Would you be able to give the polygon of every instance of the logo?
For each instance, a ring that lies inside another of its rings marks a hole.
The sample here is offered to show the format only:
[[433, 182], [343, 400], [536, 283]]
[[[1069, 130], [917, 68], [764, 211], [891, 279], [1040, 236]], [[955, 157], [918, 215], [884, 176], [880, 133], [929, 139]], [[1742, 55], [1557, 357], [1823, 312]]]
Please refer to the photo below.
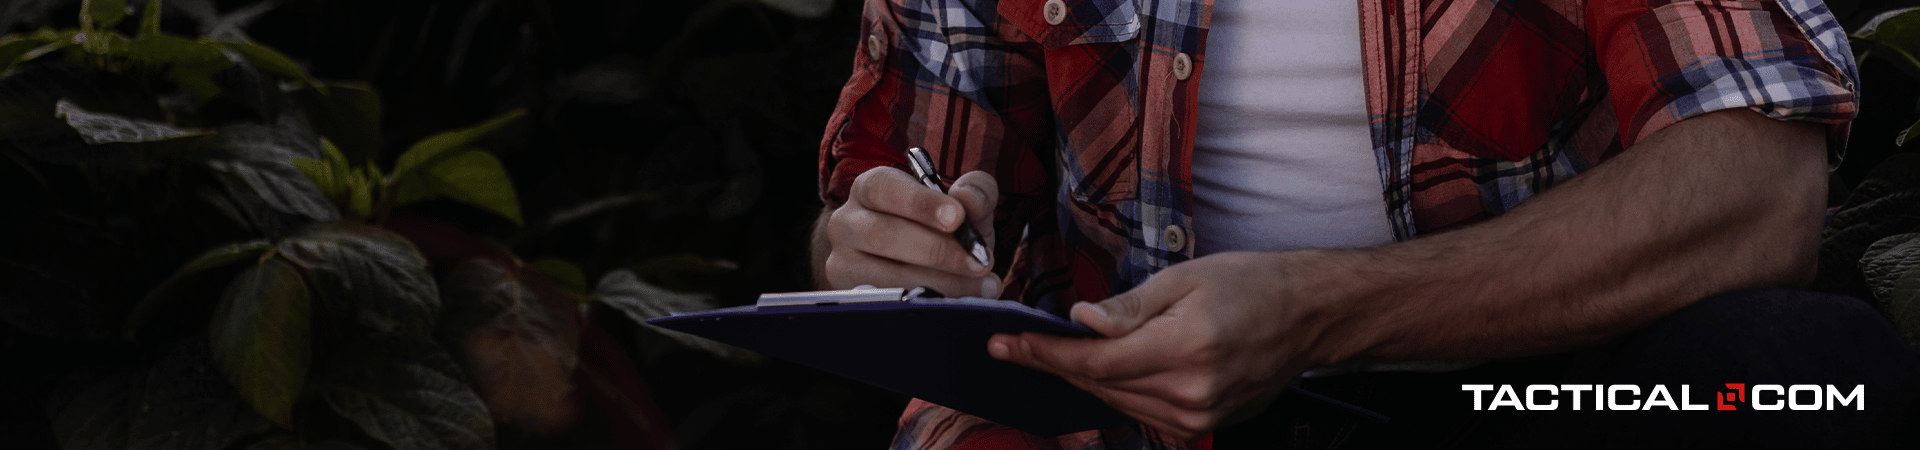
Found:
[[1866, 410], [1865, 385], [1856, 385], [1844, 390], [1833, 385], [1796, 384], [1792, 385], [1766, 384], [1726, 383], [1722, 391], [1718, 385], [1700, 392], [1712, 391], [1713, 403], [1697, 402], [1691, 385], [1679, 385], [1677, 389], [1664, 385], [1654, 385], [1650, 388], [1629, 384], [1610, 385], [1596, 384], [1534, 384], [1517, 388], [1513, 385], [1463, 384], [1461, 390], [1473, 392], [1472, 405], [1474, 410], [1497, 410], [1504, 408], [1535, 411], [1546, 410], [1643, 410], [1706, 411], [1754, 410], [1763, 411], [1788, 410], [1834, 410], [1839, 409]]

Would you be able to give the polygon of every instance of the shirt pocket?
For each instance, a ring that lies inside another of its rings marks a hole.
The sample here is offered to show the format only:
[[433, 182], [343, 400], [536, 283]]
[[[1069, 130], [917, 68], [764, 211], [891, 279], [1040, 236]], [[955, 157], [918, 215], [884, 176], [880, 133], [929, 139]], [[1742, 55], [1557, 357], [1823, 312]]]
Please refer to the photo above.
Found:
[[[1045, 48], [1050, 50], [1071, 45], [1113, 43], [1134, 40], [1138, 35], [1144, 18], [1140, 15], [1136, 0], [1030, 1], [1009, 0], [998, 3], [998, 13], [1027, 35], [1032, 36]], [[1050, 17], [1051, 8], [1059, 7], [1057, 17]]]
[[1136, 75], [1144, 56], [1141, 29], [1143, 19], [1134, 0], [1061, 1], [1057, 20], [1048, 20], [1048, 1], [1002, 1], [999, 12], [1027, 35], [1034, 36], [1042, 48], [1051, 113], [1054, 119], [1053, 135], [1060, 179], [1071, 199], [1099, 210], [1112, 209], [1117, 202], [1136, 199], [1141, 171], [1140, 77]]

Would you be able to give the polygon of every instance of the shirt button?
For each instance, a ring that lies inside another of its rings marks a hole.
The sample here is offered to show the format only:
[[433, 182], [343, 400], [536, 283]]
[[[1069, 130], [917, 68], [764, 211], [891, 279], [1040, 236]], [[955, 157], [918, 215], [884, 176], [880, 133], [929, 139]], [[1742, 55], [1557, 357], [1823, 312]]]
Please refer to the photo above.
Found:
[[1163, 242], [1168, 250], [1174, 252], [1180, 252], [1184, 250], [1187, 244], [1188, 237], [1186, 231], [1178, 225], [1168, 225], [1163, 232]]
[[1172, 68], [1175, 78], [1182, 81], [1186, 80], [1191, 76], [1192, 70], [1192, 64], [1191, 57], [1187, 54], [1183, 52], [1175, 55], [1172, 62]]
[[871, 60], [878, 61], [883, 57], [886, 49], [884, 43], [878, 34], [871, 34], [866, 38], [867, 55]]
[[1066, 6], [1062, 0], [1050, 0], [1044, 4], [1043, 9], [1044, 16], [1047, 22], [1051, 25], [1058, 25], [1063, 22], [1066, 14]]

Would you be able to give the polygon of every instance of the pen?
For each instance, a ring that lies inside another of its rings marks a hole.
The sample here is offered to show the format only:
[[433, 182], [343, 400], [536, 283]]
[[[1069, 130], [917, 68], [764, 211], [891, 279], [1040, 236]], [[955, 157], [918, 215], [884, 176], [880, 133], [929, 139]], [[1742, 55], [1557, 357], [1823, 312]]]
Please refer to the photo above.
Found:
[[[922, 148], [914, 147], [907, 150], [909, 165], [916, 177], [926, 186], [944, 194], [947, 192], [930, 158]], [[988, 265], [989, 251], [980, 234], [968, 223], [963, 219], [962, 223], [954, 232], [954, 236], [963, 248], [969, 248], [971, 256], [982, 265]]]

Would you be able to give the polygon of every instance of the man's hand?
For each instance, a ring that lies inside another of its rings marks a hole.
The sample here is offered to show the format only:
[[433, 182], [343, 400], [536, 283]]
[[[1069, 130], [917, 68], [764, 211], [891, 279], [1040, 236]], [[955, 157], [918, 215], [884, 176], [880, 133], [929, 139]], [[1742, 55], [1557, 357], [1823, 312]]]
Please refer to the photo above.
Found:
[[817, 273], [827, 288], [846, 289], [861, 285], [885, 287], [927, 286], [949, 296], [998, 297], [1001, 282], [991, 271], [991, 261], [980, 265], [952, 236], [963, 221], [971, 222], [991, 248], [994, 239], [992, 223], [993, 205], [997, 205], [997, 186], [991, 175], [978, 171], [967, 173], [955, 180], [946, 195], [928, 188], [906, 172], [891, 167], [877, 167], [856, 178], [846, 203], [823, 214], [816, 232]]
[[1171, 266], [1136, 288], [1099, 304], [1083, 303], [1073, 306], [1072, 318], [1102, 334], [1106, 338], [1072, 338], [1036, 333], [994, 336], [988, 343], [991, 356], [1058, 375], [1154, 428], [1184, 440], [1196, 439], [1245, 407], [1261, 407], [1284, 387], [1287, 381], [1305, 369], [1343, 359], [1336, 349], [1315, 348], [1324, 327], [1339, 321], [1330, 315], [1343, 309], [1327, 307], [1326, 297], [1315, 296], [1294, 260], [1308, 254], [1222, 253]]
[[1745, 109], [1698, 116], [1671, 126], [1616, 157], [1501, 216], [1472, 226], [1372, 249], [1212, 255], [1169, 267], [1139, 286], [1098, 306], [1074, 305], [1073, 318], [1101, 333], [1105, 338], [1066, 338], [1033, 334], [994, 336], [987, 349], [995, 357], [1059, 375], [1155, 429], [1189, 439], [1212, 429], [1244, 405], [1258, 405], [1302, 370], [1358, 357], [1405, 360], [1505, 358], [1562, 351], [1599, 342], [1640, 327], [1704, 297], [1733, 290], [1784, 285], [1804, 280], [1811, 272], [1824, 210], [1825, 176], [1824, 137], [1818, 127], [1773, 121]]

